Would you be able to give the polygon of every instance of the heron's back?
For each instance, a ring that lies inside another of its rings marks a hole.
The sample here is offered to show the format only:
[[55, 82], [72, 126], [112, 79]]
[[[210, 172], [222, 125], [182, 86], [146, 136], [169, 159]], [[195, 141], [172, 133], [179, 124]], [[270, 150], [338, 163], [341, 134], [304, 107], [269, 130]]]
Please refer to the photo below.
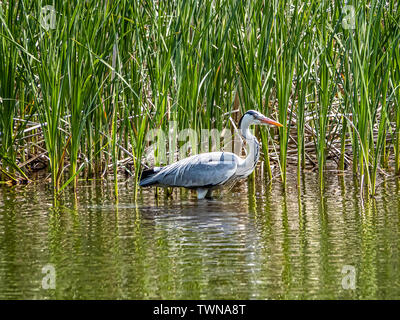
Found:
[[208, 188], [220, 185], [225, 183], [233, 177], [237, 169], [239, 159], [235, 154], [228, 152], [212, 152], [192, 156], [181, 160], [168, 166], [163, 167], [157, 172], [147, 172], [145, 177], [142, 176], [139, 185], [143, 187], [152, 185], [177, 187], [196, 188], [204, 187]]

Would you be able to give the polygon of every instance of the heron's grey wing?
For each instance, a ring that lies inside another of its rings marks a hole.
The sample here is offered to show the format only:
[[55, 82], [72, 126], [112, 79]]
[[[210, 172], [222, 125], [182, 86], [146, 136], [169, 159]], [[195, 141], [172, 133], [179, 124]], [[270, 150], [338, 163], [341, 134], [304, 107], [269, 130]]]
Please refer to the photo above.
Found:
[[220, 185], [232, 178], [236, 172], [238, 163], [237, 156], [231, 153], [225, 152], [213, 152], [211, 153], [199, 154], [179, 161], [164, 168], [154, 177], [154, 181], [159, 185], [191, 188], [202, 187], [210, 187]]

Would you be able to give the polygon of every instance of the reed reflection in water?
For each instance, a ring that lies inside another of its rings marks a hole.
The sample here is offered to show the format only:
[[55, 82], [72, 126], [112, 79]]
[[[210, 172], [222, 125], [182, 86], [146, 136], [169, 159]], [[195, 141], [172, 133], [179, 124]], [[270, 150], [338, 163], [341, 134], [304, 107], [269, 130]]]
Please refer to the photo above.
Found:
[[[381, 184], [376, 198], [361, 201], [359, 188], [353, 178], [332, 176], [325, 180], [325, 190], [319, 190], [318, 175], [307, 174], [299, 185], [289, 177], [286, 192], [278, 182], [268, 185], [257, 179], [246, 182], [212, 200], [198, 201], [192, 193], [182, 190], [175, 190], [172, 198], [164, 198], [162, 191], [157, 199], [152, 190], [144, 190], [135, 203], [130, 180], [119, 185], [119, 200], [114, 200], [114, 183], [105, 181], [82, 182], [77, 194], [66, 193], [55, 203], [51, 192], [41, 185], [0, 189], [0, 299], [26, 298], [31, 299], [96, 299], [115, 298], [140, 299], [334, 299], [399, 298], [400, 185], [394, 179]], [[52, 264], [56, 271], [56, 289], [42, 289], [42, 266]], [[343, 289], [343, 266], [352, 266], [355, 270], [355, 289]]]

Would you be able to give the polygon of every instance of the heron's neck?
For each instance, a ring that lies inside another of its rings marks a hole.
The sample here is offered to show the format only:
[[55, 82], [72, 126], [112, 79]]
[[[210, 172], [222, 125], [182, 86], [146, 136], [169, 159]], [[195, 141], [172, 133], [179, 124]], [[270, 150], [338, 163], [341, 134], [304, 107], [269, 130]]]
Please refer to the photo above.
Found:
[[241, 128], [241, 132], [243, 136], [246, 141], [248, 153], [247, 156], [242, 163], [238, 166], [238, 175], [245, 177], [251, 174], [254, 170], [259, 159], [260, 155], [260, 151], [259, 144], [255, 136], [252, 135], [250, 131], [248, 126], [243, 127], [245, 128]]

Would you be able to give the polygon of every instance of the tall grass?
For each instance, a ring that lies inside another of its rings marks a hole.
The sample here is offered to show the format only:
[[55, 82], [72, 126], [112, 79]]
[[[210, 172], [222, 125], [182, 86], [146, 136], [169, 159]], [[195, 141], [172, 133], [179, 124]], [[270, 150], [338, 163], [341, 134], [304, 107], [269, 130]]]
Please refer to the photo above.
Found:
[[[390, 84], [391, 91], [393, 95], [393, 99], [396, 106], [400, 106], [400, 39], [397, 39], [394, 44], [392, 54], [392, 69], [390, 70], [391, 74], [390, 79], [391, 79]], [[395, 171], [398, 175], [400, 172], [400, 108], [398, 107], [394, 110], [395, 120], [395, 137], [394, 141], [395, 157]], [[400, 27], [398, 24], [397, 27]]]
[[[253, 1], [237, 10], [234, 19], [234, 39], [238, 46], [234, 52], [239, 70], [239, 85], [238, 89], [240, 94], [242, 105], [257, 109], [267, 115], [271, 112], [269, 104], [273, 84], [272, 73], [275, 57], [270, 46], [271, 42], [273, 22], [273, 7], [269, 4], [265, 5], [264, 1]], [[260, 132], [264, 155], [266, 172], [269, 179], [273, 178], [269, 159], [268, 136], [264, 130], [260, 130]], [[263, 18], [266, 13], [268, 19]], [[242, 24], [245, 20], [245, 25]]]
[[[15, 118], [19, 111], [24, 108], [23, 97], [19, 102], [17, 92], [23, 82], [19, 79], [23, 75], [17, 72], [18, 66], [20, 62], [20, 58], [18, 54], [18, 49], [13, 46], [9, 47], [9, 41], [4, 38], [0, 38], [0, 102], [1, 106], [0, 119], [0, 155], [1, 163], [0, 180], [7, 180], [11, 179], [15, 181], [16, 178], [14, 174], [17, 169], [16, 162], [18, 149], [16, 143], [16, 137], [20, 134], [22, 127], [20, 124], [16, 123]], [[17, 4], [11, 4], [8, 11], [4, 12], [0, 7], [0, 15], [1, 19], [0, 32], [4, 33], [11, 37], [21, 33], [13, 22], [20, 11]]]
[[[354, 13], [348, 26], [349, 11], [344, 1], [259, 0], [248, 2], [236, 0], [210, 1], [119, 1], [3, 1], [0, 5], [0, 156], [1, 180], [18, 182], [18, 177], [29, 176], [33, 162], [47, 160], [55, 191], [63, 190], [70, 182], [76, 190], [80, 178], [100, 177], [112, 172], [117, 187], [118, 173], [125, 172], [137, 181], [144, 165], [161, 164], [176, 160], [177, 154], [174, 145], [185, 146], [190, 139], [184, 132], [177, 143], [167, 136], [168, 142], [155, 139], [159, 149], [166, 146], [169, 153], [165, 160], [157, 150], [151, 164], [145, 161], [149, 151], [146, 136], [152, 129], [172, 130], [168, 124], [175, 122], [179, 130], [191, 128], [200, 135], [202, 129], [232, 129], [232, 122], [248, 109], [257, 109], [283, 123], [278, 136], [261, 129], [257, 134], [261, 138], [267, 178], [272, 179], [278, 172], [284, 185], [291, 164], [297, 165], [298, 180], [305, 167], [318, 166], [321, 187], [327, 170], [333, 166], [342, 171], [351, 167], [369, 194], [374, 194], [381, 173], [400, 172], [400, 44], [399, 7], [396, 1], [347, 1]], [[45, 5], [53, 5], [55, 12], [54, 25], [45, 27], [41, 18]], [[192, 141], [190, 153], [199, 152], [199, 141]], [[277, 162], [280, 171], [274, 173], [270, 161]], [[278, 146], [279, 158], [275, 154], [272, 144]]]
[[[295, 67], [295, 57], [298, 50], [301, 33], [301, 25], [302, 13], [298, 15], [298, 11], [302, 12], [301, 8], [301, 2], [296, 0], [292, 3], [278, 1], [274, 1], [275, 25], [273, 32], [274, 36], [274, 44], [273, 49], [275, 54], [276, 72], [276, 94], [278, 102], [279, 121], [283, 124], [283, 128], [279, 131], [280, 143], [280, 164], [282, 181], [284, 185], [286, 184], [287, 160], [287, 152], [289, 136], [290, 124], [288, 120], [289, 101], [292, 93], [292, 85]], [[293, 116], [291, 112], [290, 117]]]

